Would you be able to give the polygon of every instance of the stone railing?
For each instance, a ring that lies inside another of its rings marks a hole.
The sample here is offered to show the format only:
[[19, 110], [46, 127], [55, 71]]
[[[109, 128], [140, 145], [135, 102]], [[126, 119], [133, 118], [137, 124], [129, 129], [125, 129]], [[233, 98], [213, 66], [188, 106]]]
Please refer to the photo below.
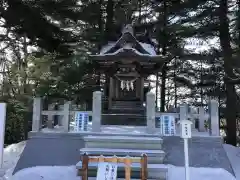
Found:
[[72, 116], [77, 112], [87, 113], [90, 116], [92, 116], [92, 121], [94, 122], [92, 128], [92, 130], [96, 132], [100, 131], [101, 123], [101, 92], [94, 92], [93, 95], [93, 104], [92, 111], [82, 111], [74, 109], [72, 104], [70, 100], [66, 102], [65, 103], [60, 110], [53, 110], [53, 106], [49, 104], [48, 110], [43, 110], [42, 105], [42, 98], [34, 98], [33, 107], [32, 129], [33, 132], [37, 132], [41, 130], [43, 117], [44, 115], [48, 117], [47, 120], [47, 127], [50, 129], [54, 128], [53, 127], [53, 122], [54, 116], [59, 116], [58, 121], [58, 125], [62, 126], [64, 132], [69, 132], [69, 128], [71, 117]]
[[[192, 120], [198, 119], [198, 131], [202, 132], [206, 131], [205, 125], [205, 121], [208, 121], [210, 135], [215, 136], [219, 136], [220, 132], [219, 131], [219, 123], [218, 102], [215, 100], [210, 100], [208, 108], [208, 113], [206, 113], [203, 107], [199, 107], [197, 112], [189, 112], [187, 104], [180, 105], [179, 112], [175, 113], [164, 113], [155, 111], [155, 94], [150, 92], [147, 95], [146, 109], [147, 133], [152, 134], [159, 130], [156, 127], [156, 117], [163, 115], [171, 115], [180, 120], [184, 120], [188, 119]], [[92, 111], [85, 111], [73, 110], [72, 105], [70, 101], [67, 102], [63, 105], [62, 110], [52, 110], [50, 105], [49, 110], [42, 110], [42, 98], [34, 98], [33, 110], [32, 131], [37, 132], [42, 128], [42, 115], [48, 116], [47, 124], [48, 128], [52, 128], [53, 122], [53, 117], [56, 115], [61, 116], [61, 120], [57, 123], [63, 127], [64, 132], [69, 132], [70, 116], [72, 116], [77, 112], [88, 113], [89, 116], [92, 116], [92, 132], [101, 132], [102, 105], [102, 93], [99, 91], [95, 91], [93, 95]]]
[[193, 121], [193, 120], [198, 119], [198, 132], [202, 132], [206, 131], [206, 120], [209, 127], [209, 134], [212, 136], [218, 136], [220, 135], [219, 124], [219, 113], [218, 102], [215, 100], [210, 100], [210, 101], [208, 105], [208, 112], [205, 112], [204, 108], [199, 106], [197, 112], [189, 112], [187, 104], [184, 104], [180, 105], [179, 112], [175, 113], [156, 112], [155, 109], [155, 94], [151, 92], [148, 93], [147, 94], [147, 129], [148, 133], [151, 133], [156, 131], [155, 123], [156, 117], [163, 115], [170, 115], [180, 120], [184, 120], [189, 119]]

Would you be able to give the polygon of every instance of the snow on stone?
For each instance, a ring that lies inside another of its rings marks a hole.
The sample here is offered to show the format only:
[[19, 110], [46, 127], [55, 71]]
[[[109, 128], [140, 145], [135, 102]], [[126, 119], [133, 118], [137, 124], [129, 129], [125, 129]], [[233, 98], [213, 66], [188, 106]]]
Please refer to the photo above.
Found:
[[[24, 169], [16, 173], [11, 180], [60, 180], [58, 179], [65, 180], [78, 180], [81, 178], [77, 176], [76, 166], [40, 166], [36, 167], [35, 167]], [[190, 171], [190, 178], [196, 180], [228, 180], [236, 180], [235, 177], [225, 170], [218, 168], [192, 168], [191, 166]], [[169, 168], [168, 180], [180, 180], [178, 179], [184, 180], [185, 175], [184, 168], [182, 167], [176, 167], [171, 165], [167, 165], [165, 166]]]
[[[101, 128], [101, 132], [104, 133], [110, 134], [114, 132], [114, 134], [130, 134], [128, 135], [135, 134], [146, 134], [146, 127], [136, 126], [130, 126], [112, 125], [102, 125]], [[78, 132], [74, 131], [75, 122], [70, 122], [70, 128], [69, 126], [70, 132], [68, 133], [74, 133], [91, 134], [92, 132], [92, 122], [89, 122], [88, 127], [88, 131], [80, 131]], [[64, 132], [64, 127], [62, 126], [58, 126], [58, 125], [53, 128], [54, 129], [45, 128], [41, 130], [41, 132], [50, 133], [60, 133]], [[213, 138], [217, 136], [210, 136], [208, 131], [203, 132], [199, 132], [197, 129], [193, 128], [192, 131], [192, 136], [195, 137], [206, 137]], [[179, 136], [180, 134], [180, 128], [179, 124], [176, 124], [176, 132], [175, 136]], [[159, 128], [156, 128], [156, 130], [155, 134], [160, 134], [161, 132]]]

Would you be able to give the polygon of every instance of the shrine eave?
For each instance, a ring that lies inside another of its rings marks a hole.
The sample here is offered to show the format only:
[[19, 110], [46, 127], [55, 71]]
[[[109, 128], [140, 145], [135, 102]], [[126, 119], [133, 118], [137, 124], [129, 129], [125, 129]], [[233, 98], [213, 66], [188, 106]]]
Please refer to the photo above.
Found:
[[142, 54], [134, 49], [130, 48], [128, 49], [124, 49], [122, 48], [120, 49], [114, 53], [104, 54], [95, 55], [91, 55], [91, 59], [95, 61], [121, 61], [126, 60], [126, 61], [134, 59], [134, 61], [154, 62], [156, 63], [161, 61], [165, 61], [166, 58], [162, 57], [164, 56], [156, 55]]

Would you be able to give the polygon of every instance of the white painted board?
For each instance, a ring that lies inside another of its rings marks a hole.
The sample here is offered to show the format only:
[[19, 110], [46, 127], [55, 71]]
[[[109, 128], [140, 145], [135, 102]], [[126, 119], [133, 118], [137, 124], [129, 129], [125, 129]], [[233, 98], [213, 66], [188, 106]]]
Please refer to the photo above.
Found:
[[112, 163], [102, 162], [98, 164], [97, 178], [95, 179], [100, 180], [117, 180], [117, 163]]

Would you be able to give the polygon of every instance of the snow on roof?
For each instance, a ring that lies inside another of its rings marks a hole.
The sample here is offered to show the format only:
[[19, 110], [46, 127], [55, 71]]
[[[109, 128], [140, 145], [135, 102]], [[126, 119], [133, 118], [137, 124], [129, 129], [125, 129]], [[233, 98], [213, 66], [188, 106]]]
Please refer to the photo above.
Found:
[[[127, 48], [122, 48], [113, 53], [106, 54], [104, 54], [112, 48], [118, 43], [116, 42], [109, 42], [107, 45], [103, 46], [101, 50], [100, 49], [100, 54], [98, 55], [103, 55], [103, 54], [107, 55], [112, 54], [110, 55], [115, 55], [122, 51], [124, 51], [122, 50]], [[138, 42], [142, 47], [142, 48], [150, 54], [150, 56], [155, 56], [157, 55], [155, 51], [153, 46], [149, 44], [140, 42]], [[141, 53], [135, 49], [134, 48], [130, 48], [134, 51], [139, 55], [147, 55], [142, 53]]]
[[153, 56], [157, 54], [156, 53], [154, 47], [152, 45], [145, 43], [139, 42], [139, 43], [149, 54]]
[[115, 46], [116, 42], [108, 42], [108, 44], [103, 46], [100, 51], [100, 55], [104, 54], [113, 47]]
[[149, 48], [147, 52], [151, 51], [149, 52], [152, 52], [148, 54], [144, 54], [133, 48], [127, 47], [123, 47], [125, 48], [121, 48], [116, 51], [112, 53], [108, 53], [104, 54], [105, 53], [101, 53], [98, 55], [93, 55], [96, 56], [100, 56], [105, 55], [107, 56], [112, 55], [116, 55], [120, 53], [125, 51], [126, 50], [130, 50], [134, 52], [135, 53], [140, 56], [144, 56], [148, 57], [159, 56], [155, 54], [157, 53], [153, 53], [150, 48]]

